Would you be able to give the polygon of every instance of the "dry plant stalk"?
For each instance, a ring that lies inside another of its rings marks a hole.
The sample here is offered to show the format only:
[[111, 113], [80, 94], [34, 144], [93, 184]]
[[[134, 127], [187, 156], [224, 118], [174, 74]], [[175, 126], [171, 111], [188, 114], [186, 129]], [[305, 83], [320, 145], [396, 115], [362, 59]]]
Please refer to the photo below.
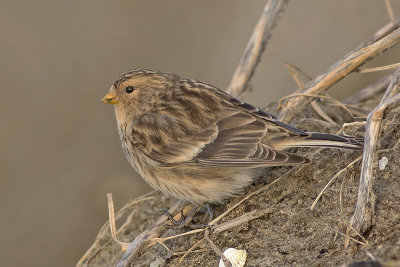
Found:
[[390, 20], [393, 21], [395, 19], [394, 12], [392, 7], [391, 2], [390, 0], [385, 0], [385, 4], [388, 14]]
[[215, 251], [217, 255], [221, 257], [223, 261], [225, 266], [227, 267], [231, 267], [232, 266], [230, 262], [221, 251], [209, 237], [209, 230], [206, 230], [204, 235], [204, 239], [210, 244], [211, 248]]
[[354, 104], [362, 102], [379, 93], [384, 91], [395, 76], [395, 75], [394, 71], [393, 73], [387, 75], [375, 82], [367, 86], [351, 96], [350, 96], [342, 101], [345, 104]]
[[392, 64], [383, 66], [368, 68], [362, 68], [357, 70], [358, 73], [367, 73], [380, 71], [384, 71], [389, 70], [396, 69], [400, 67], [400, 63], [396, 63]]
[[[168, 221], [167, 215], [162, 215], [153, 225], [153, 226], [147, 229], [135, 238], [134, 242], [131, 242], [126, 251], [120, 260], [117, 266], [120, 267], [125, 266], [129, 266], [130, 263], [139, 252], [149, 246], [153, 245], [153, 238], [160, 236], [164, 231], [165, 233], [166, 228], [164, 224]], [[183, 206], [183, 201], [178, 201], [173, 204], [173, 206], [167, 211], [171, 214], [173, 214]], [[188, 214], [192, 208], [192, 205], [188, 205], [183, 208], [182, 213], [184, 216]], [[182, 219], [181, 214], [177, 214], [173, 219], [178, 221]]]
[[[369, 195], [371, 191], [372, 187], [373, 164], [376, 153], [377, 142], [380, 134], [381, 123], [384, 111], [392, 104], [400, 102], [400, 69], [396, 73], [395, 77], [387, 89], [379, 105], [373, 110], [372, 110], [368, 116], [366, 124], [364, 148], [363, 157], [357, 201], [355, 212], [350, 221], [350, 226], [354, 228], [356, 231], [360, 231], [362, 224], [363, 224], [366, 212], [366, 208], [369, 200]], [[347, 232], [352, 231], [348, 227]]]
[[[108, 220], [101, 228], [94, 242], [91, 246], [85, 253], [78, 262], [76, 266], [86, 266], [91, 260], [94, 257], [99, 253], [101, 249], [108, 245], [112, 240], [111, 238], [104, 246], [100, 245], [100, 240], [105, 237], [108, 233], [109, 222]], [[130, 201], [121, 208], [114, 217], [116, 221], [120, 218], [131, 208], [142, 202], [152, 199], [154, 197], [152, 196], [156, 191], [154, 190], [150, 192], [131, 201]], [[117, 232], [117, 234], [126, 227], [127, 224], [130, 223], [130, 218], [132, 217], [133, 213], [128, 217], [128, 220], [120, 228]]]
[[[361, 44], [354, 50], [349, 53], [335, 63], [333, 65], [310, 82], [305, 91], [308, 94], [324, 94], [327, 89], [349, 74], [357, 69], [362, 65], [376, 56], [381, 53], [392, 47], [400, 42], [400, 38], [399, 19], [386, 25], [377, 32], [366, 41]], [[297, 96], [299, 97], [288, 99], [288, 100], [278, 116], [283, 122], [290, 122], [296, 114], [297, 114], [308, 104], [312, 101], [313, 97]], [[386, 34], [391, 31], [393, 31], [387, 35]]]
[[111, 192], [110, 194], [109, 192], [107, 195], [108, 200], [109, 216], [109, 222], [111, 235], [114, 241], [118, 243], [121, 247], [124, 252], [127, 248], [129, 244], [130, 243], [123, 242], [117, 239], [116, 230], [115, 220], [114, 205]]
[[244, 53], [241, 59], [226, 91], [234, 97], [241, 97], [246, 90], [247, 85], [251, 78], [263, 52], [266, 46], [266, 44], [272, 33], [272, 31], [285, 7], [288, 1], [289, 0], [269, 0], [267, 3], [259, 20], [248, 43]]
[[[302, 72], [301, 68], [295, 66], [287, 63], [283, 64], [288, 70], [293, 79], [300, 90], [304, 90], [305, 86], [303, 82], [301, 81], [300, 77], [300, 73], [308, 79], [308, 81], [312, 79], [312, 78], [303, 71]], [[311, 101], [311, 105], [315, 112], [322, 118], [328, 122], [334, 124], [336, 124], [322, 109], [315, 101]], [[280, 99], [279, 103], [281, 103], [283, 99]], [[280, 105], [282, 104], [278, 104], [278, 108]]]

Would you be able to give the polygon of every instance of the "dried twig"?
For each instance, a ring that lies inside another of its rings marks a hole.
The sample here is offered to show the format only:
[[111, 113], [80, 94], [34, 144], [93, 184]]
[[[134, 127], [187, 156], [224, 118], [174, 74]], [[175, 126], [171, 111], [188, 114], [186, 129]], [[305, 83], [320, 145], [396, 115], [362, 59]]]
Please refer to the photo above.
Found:
[[190, 253], [199, 245], [206, 239], [203, 238], [201, 239], [194, 244], [180, 259], [179, 262], [182, 263], [183, 259]]
[[367, 246], [368, 244], [369, 243], [362, 242], [356, 239], [351, 237], [352, 236], [348, 236], [347, 234], [342, 233], [339, 231], [335, 229], [331, 228], [329, 229], [333, 230], [336, 233], [345, 237], [349, 239], [350, 240], [354, 241], [354, 242], [364, 246]]
[[281, 98], [278, 103], [278, 108], [282, 106], [283, 106], [283, 100], [294, 98], [300, 96], [305, 96], [311, 98], [309, 99], [316, 98], [320, 98], [329, 100], [334, 102], [345, 110], [354, 118], [356, 116], [353, 116], [352, 111], [343, 104], [338, 100], [329, 96], [321, 95], [317, 94], [305, 93], [300, 93], [296, 94], [292, 94]]
[[337, 125], [338, 124], [326, 114], [317, 102], [314, 101], [310, 103], [310, 104], [314, 110], [321, 118], [330, 123], [333, 124]]
[[[309, 94], [323, 94], [330, 87], [353, 71], [357, 69], [362, 65], [379, 54], [394, 46], [400, 42], [400, 38], [399, 19], [394, 22], [389, 23], [367, 40], [334, 64], [332, 66], [309, 83], [305, 92]], [[309, 103], [312, 101], [312, 98], [303, 96], [289, 99], [288, 100], [278, 116], [283, 122], [290, 122], [293, 117]], [[386, 36], [385, 36], [390, 28], [392, 31], [395, 24], [395, 30]]]
[[111, 235], [114, 241], [118, 243], [121, 247], [123, 251], [126, 251], [127, 247], [128, 247], [129, 243], [123, 242], [117, 239], [115, 222], [114, 205], [111, 192], [110, 194], [109, 192], [107, 195], [108, 202], [109, 216], [109, 220]]
[[204, 238], [209, 244], [216, 254], [221, 257], [223, 261], [225, 266], [228, 267], [232, 266], [230, 262], [215, 244], [209, 237], [209, 230], [206, 230], [204, 234]]
[[367, 68], [361, 68], [357, 70], [356, 71], [356, 72], [361, 73], [368, 73], [372, 72], [383, 71], [395, 69], [400, 67], [400, 63], [394, 63], [396, 64], [392, 64], [383, 66]]
[[[299, 68], [293, 65], [286, 63], [284, 65], [289, 71], [291, 75], [299, 89], [303, 91], [305, 87], [304, 83], [300, 80], [299, 73], [300, 73], [304, 76], [309, 80], [313, 79], [312, 78]], [[311, 101], [311, 105], [314, 110], [320, 117], [333, 124], [336, 124], [322, 109], [315, 101]]]
[[389, 83], [393, 80], [394, 76], [394, 72], [390, 74], [385, 76], [377, 81], [367, 86], [361, 90], [351, 96], [347, 98], [342, 101], [344, 104], [354, 104], [362, 102], [373, 96], [375, 96], [377, 93], [382, 92], [386, 89]]
[[226, 91], [233, 96], [238, 97], [246, 90], [246, 87], [252, 76], [262, 53], [263, 53], [267, 42], [278, 19], [283, 11], [288, 0], [268, 0], [268, 1], [258, 22], [248, 43], [244, 53], [241, 59]]
[[383, 112], [392, 104], [400, 101], [400, 70], [396, 72], [395, 77], [387, 89], [380, 103], [368, 116], [366, 126], [364, 148], [362, 166], [356, 208], [355, 212], [350, 221], [350, 225], [359, 232], [365, 217], [367, 204], [369, 199], [369, 193], [371, 192], [372, 184], [373, 164], [376, 152], [377, 142], [380, 133], [381, 123], [383, 116]]
[[[127, 250], [122, 257], [119, 262], [117, 266], [122, 267], [128, 266], [134, 258], [142, 249], [147, 247], [153, 243], [155, 238], [161, 235], [167, 228], [163, 225], [168, 221], [168, 216], [163, 215], [155, 222], [154, 226], [147, 229], [135, 238], [135, 239], [129, 246]], [[168, 211], [171, 215], [182, 207], [183, 203], [182, 201], [176, 201]], [[183, 209], [183, 214], [186, 215], [191, 209], [190, 204]], [[176, 220], [180, 220], [181, 214], [178, 213], [174, 218]]]
[[287, 172], [283, 175], [279, 177], [269, 184], [249, 194], [244, 198], [238, 202], [236, 203], [223, 213], [209, 223], [209, 225], [214, 225], [229, 213], [241, 204], [250, 198], [264, 191], [279, 181], [283, 178], [294, 172], [295, 169], [291, 169], [291, 170]]
[[309, 80], [313, 79], [309, 76], [298, 67], [288, 63], [284, 63], [284, 65], [288, 70], [291, 76], [295, 82], [298, 88], [302, 91], [304, 90], [305, 86], [299, 75], [300, 73], [304, 76]]
[[390, 20], [393, 21], [395, 18], [394, 12], [392, 7], [391, 2], [390, 0], [385, 0], [385, 4], [388, 14]]
[[[92, 258], [97, 255], [98, 252], [105, 246], [110, 243], [111, 240], [104, 245], [100, 245], [101, 240], [108, 234], [107, 228], [109, 227], [109, 221], [107, 221], [102, 227], [99, 232], [96, 238], [94, 243], [91, 246], [85, 253], [78, 262], [76, 266], [84, 266], [89, 263]], [[115, 216], [115, 220], [117, 220], [124, 215], [127, 210], [132, 207], [142, 202], [149, 200], [153, 198], [151, 195], [155, 193], [156, 191], [154, 190], [129, 202], [120, 210], [119, 210]], [[117, 233], [121, 230], [120, 228]]]
[[214, 227], [212, 229], [214, 233], [219, 233], [228, 230], [232, 228], [243, 224], [250, 221], [261, 217], [270, 212], [270, 210], [260, 211], [254, 210], [252, 211], [244, 214], [238, 217]]

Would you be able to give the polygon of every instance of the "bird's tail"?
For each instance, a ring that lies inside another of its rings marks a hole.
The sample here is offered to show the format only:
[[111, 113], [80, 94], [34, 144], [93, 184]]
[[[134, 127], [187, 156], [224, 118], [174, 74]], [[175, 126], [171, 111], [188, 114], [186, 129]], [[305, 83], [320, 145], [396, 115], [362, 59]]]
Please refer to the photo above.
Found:
[[273, 147], [277, 149], [286, 149], [296, 147], [320, 147], [341, 148], [348, 149], [359, 150], [363, 149], [363, 138], [359, 138], [347, 136], [330, 134], [321, 133], [315, 132], [307, 132], [307, 135], [287, 138], [283, 138], [279, 140], [274, 140]]

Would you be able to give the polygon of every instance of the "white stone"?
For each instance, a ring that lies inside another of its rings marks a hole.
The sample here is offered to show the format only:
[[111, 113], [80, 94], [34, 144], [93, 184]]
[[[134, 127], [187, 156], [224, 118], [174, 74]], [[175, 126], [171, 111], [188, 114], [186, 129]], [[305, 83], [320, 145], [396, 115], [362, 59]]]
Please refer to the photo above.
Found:
[[378, 160], [379, 170], [384, 170], [386, 166], [388, 163], [388, 159], [387, 157], [382, 157], [379, 161]]
[[[240, 250], [233, 248], [228, 248], [228, 249], [224, 251], [223, 255], [229, 260], [232, 266], [233, 267], [243, 267], [246, 261], [247, 253], [245, 250]], [[225, 267], [225, 263], [224, 265], [222, 258], [219, 263], [219, 267]]]

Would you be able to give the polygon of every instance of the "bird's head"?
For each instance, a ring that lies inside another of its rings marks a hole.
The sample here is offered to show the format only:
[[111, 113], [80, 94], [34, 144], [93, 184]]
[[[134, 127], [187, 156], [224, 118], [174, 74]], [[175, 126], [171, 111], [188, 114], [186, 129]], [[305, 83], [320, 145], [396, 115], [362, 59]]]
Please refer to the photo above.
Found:
[[109, 91], [102, 100], [103, 103], [111, 104], [115, 105], [116, 109], [127, 109], [138, 112], [143, 112], [156, 106], [159, 101], [163, 98], [166, 100], [172, 95], [174, 85], [179, 78], [172, 74], [149, 70], [137, 69], [123, 74], [114, 82]]

